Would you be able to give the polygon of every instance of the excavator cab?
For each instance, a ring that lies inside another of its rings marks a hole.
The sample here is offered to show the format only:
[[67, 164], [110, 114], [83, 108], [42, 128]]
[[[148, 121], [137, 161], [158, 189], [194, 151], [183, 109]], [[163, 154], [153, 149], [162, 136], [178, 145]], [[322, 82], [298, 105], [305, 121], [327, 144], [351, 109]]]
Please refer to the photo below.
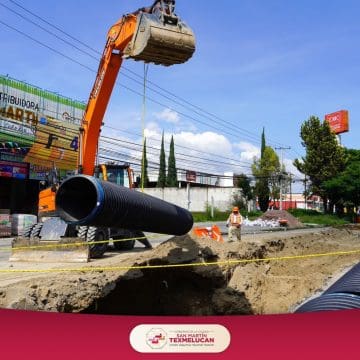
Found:
[[135, 32], [133, 38], [124, 51], [124, 55], [135, 60], [167, 66], [184, 63], [191, 58], [195, 50], [195, 37], [193, 32], [190, 27], [181, 20], [175, 13], [175, 1], [168, 1], [163, 0], [155, 2], [153, 6], [148, 10], [140, 11], [137, 15], [137, 23]]
[[101, 180], [111, 182], [119, 186], [123, 186], [131, 189], [134, 187], [133, 170], [131, 169], [130, 164], [125, 163], [121, 165], [113, 163], [107, 163], [109, 164], [104, 164], [100, 166], [100, 170], [98, 178]]

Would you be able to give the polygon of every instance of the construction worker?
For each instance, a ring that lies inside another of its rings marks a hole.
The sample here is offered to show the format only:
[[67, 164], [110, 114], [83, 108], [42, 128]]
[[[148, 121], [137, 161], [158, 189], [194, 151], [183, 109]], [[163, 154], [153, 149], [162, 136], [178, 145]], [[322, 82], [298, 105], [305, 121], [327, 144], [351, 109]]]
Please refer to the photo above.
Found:
[[228, 231], [228, 240], [229, 242], [233, 242], [235, 240], [240, 241], [241, 239], [241, 233], [242, 217], [239, 211], [239, 207], [234, 207], [227, 221]]

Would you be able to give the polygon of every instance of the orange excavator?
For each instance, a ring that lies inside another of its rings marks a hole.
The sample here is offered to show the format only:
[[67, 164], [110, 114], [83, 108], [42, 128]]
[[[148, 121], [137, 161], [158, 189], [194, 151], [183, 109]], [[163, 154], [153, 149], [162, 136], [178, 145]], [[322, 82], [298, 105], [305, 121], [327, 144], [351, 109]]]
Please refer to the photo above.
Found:
[[[89, 98], [80, 129], [78, 165], [78, 173], [97, 177], [105, 181], [110, 181], [122, 186], [133, 187], [133, 175], [129, 164], [122, 165], [110, 164], [96, 165], [100, 133], [106, 109], [120, 69], [124, 59], [129, 58], [139, 61], [167, 66], [183, 63], [190, 59], [195, 50], [195, 39], [192, 31], [175, 13], [175, 0], [157, 0], [149, 7], [140, 9], [124, 16], [110, 28], [95, 81]], [[61, 219], [57, 213], [55, 202], [56, 194], [59, 187], [57, 176], [53, 176], [48, 188], [40, 192], [39, 199], [39, 223], [27, 228], [22, 236], [14, 240], [11, 261], [53, 261], [52, 255], [56, 254], [54, 260], [88, 261], [89, 257], [94, 258], [102, 257], [107, 248], [109, 239], [117, 240], [138, 238], [146, 247], [152, 247], [142, 232], [123, 229], [70, 225]], [[65, 247], [64, 251], [48, 251], [55, 243], [54, 250], [58, 250], [57, 243], [68, 242], [68, 238], [77, 241], [81, 239], [88, 243], [99, 242], [82, 248], [76, 247], [76, 252], [70, 247]], [[114, 246], [118, 249], [130, 249], [134, 247], [135, 240], [114, 242]]]

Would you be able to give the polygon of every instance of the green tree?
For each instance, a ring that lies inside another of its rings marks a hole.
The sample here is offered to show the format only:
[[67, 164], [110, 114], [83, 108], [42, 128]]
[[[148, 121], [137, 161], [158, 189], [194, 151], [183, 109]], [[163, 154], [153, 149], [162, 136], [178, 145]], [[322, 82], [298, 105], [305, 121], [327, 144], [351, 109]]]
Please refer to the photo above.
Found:
[[159, 188], [164, 188], [166, 185], [166, 161], [165, 157], [164, 140], [164, 133], [163, 131], [162, 138], [160, 154], [160, 163], [158, 179], [157, 186]]
[[280, 163], [279, 158], [275, 151], [272, 147], [266, 147], [264, 153], [264, 165], [263, 170], [268, 177], [269, 181], [270, 197], [274, 200], [280, 199], [280, 183], [284, 180], [283, 177], [284, 177]]
[[240, 174], [235, 176], [236, 180], [235, 181], [235, 186], [240, 189], [240, 191], [234, 194], [233, 203], [234, 206], [238, 206], [241, 208], [248, 208], [247, 206], [249, 201], [253, 199], [254, 199], [253, 189], [251, 186], [251, 181], [249, 177], [244, 174]]
[[148, 172], [148, 165], [146, 147], [146, 138], [145, 138], [143, 146], [142, 161], [141, 170], [141, 174], [140, 183], [142, 188], [147, 187], [149, 183]]
[[251, 186], [251, 180], [248, 176], [244, 174], [239, 174], [241, 175], [236, 176], [236, 184], [235, 182], [236, 187], [240, 188], [245, 199], [248, 201], [252, 200], [254, 198], [253, 189]]
[[166, 185], [169, 187], [177, 187], [178, 183], [177, 176], [176, 162], [175, 155], [174, 141], [173, 136], [172, 136], [170, 144], [170, 149], [168, 161], [168, 171]]
[[263, 158], [266, 145], [265, 132], [265, 128], [263, 128], [261, 139], [261, 158]]
[[241, 189], [241, 192], [243, 196], [246, 201], [247, 202], [253, 199], [254, 199], [253, 189], [251, 186], [251, 181], [249, 177], [244, 174], [239, 174], [241, 175], [236, 176], [236, 181], [235, 186]]
[[256, 179], [256, 183], [254, 191], [258, 199], [258, 201], [261, 211], [265, 212], [268, 208], [269, 201], [270, 195], [269, 183], [269, 179], [264, 172], [263, 168], [265, 165], [265, 160], [264, 160], [266, 145], [265, 133], [265, 129], [263, 128], [261, 139], [261, 155], [260, 159], [254, 159], [254, 163], [252, 166], [253, 174]]
[[337, 213], [341, 214], [344, 207], [352, 208], [360, 206], [360, 150], [347, 149], [346, 152], [348, 159], [344, 171], [335, 177], [324, 182], [324, 188], [331, 203], [335, 204]]
[[302, 145], [305, 147], [306, 155], [300, 159], [295, 159], [294, 164], [299, 171], [307, 176], [310, 181], [309, 192], [319, 196], [323, 199], [325, 211], [327, 211], [327, 201], [329, 197], [328, 191], [325, 187], [325, 182], [332, 179], [338, 175], [344, 170], [346, 162], [346, 156], [345, 151], [338, 143], [335, 135], [326, 121], [322, 122], [318, 117], [312, 116], [304, 122], [301, 128], [301, 133]]
[[279, 183], [280, 181], [281, 167], [278, 155], [276, 153], [273, 148], [269, 146], [265, 146], [263, 151], [263, 155], [261, 159], [255, 159], [252, 169], [253, 174], [258, 180], [255, 187], [255, 190], [259, 198], [259, 204], [262, 211], [266, 211], [268, 207], [268, 203], [270, 198], [275, 200], [280, 198], [280, 188]]

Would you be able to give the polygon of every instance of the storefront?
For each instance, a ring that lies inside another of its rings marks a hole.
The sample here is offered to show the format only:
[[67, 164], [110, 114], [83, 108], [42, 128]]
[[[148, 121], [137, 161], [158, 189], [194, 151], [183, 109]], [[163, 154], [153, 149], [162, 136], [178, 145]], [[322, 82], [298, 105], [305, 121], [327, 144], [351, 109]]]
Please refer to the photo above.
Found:
[[60, 176], [65, 176], [67, 172], [76, 169], [77, 165], [79, 130], [81, 121], [85, 108], [85, 104], [4, 76], [0, 76], [0, 209], [6, 209], [13, 213], [22, 213], [37, 214], [37, 199], [40, 188], [48, 173], [55, 168], [60, 172]]

